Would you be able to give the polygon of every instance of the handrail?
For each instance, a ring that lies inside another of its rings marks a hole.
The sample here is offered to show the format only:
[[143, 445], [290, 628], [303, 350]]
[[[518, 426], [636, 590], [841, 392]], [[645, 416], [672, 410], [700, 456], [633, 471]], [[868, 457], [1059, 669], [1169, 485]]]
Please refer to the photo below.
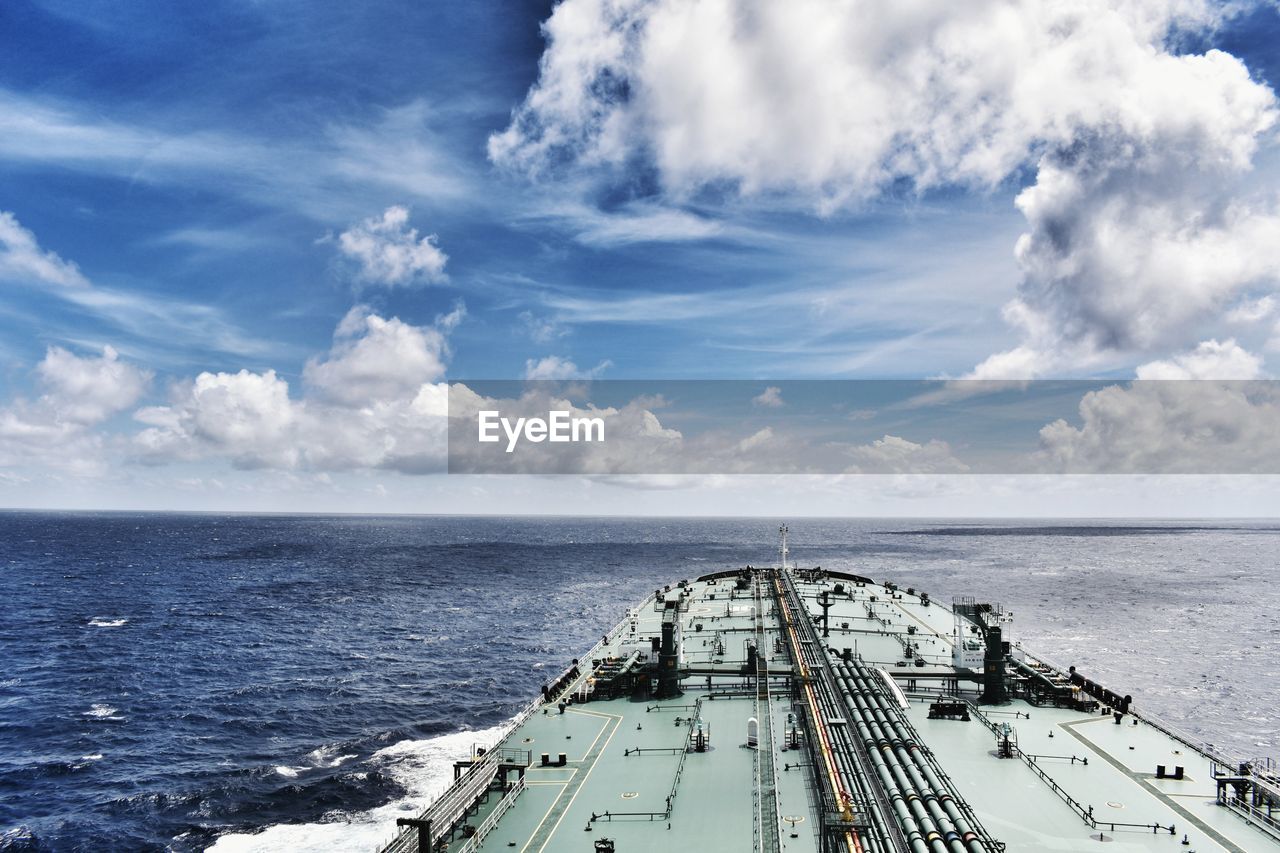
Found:
[[485, 838], [497, 824], [500, 819], [525, 789], [525, 780], [522, 775], [507, 792], [501, 800], [477, 828], [476, 833], [460, 847], [458, 853], [474, 853], [479, 850], [480, 846]]
[[[671, 813], [687, 755], [692, 748], [692, 739], [696, 721], [700, 719], [701, 697], [693, 706], [698, 709], [689, 719], [683, 747], [661, 748], [646, 748], [646, 751], [671, 750], [678, 750], [679, 758], [671, 787], [665, 801], [665, 810], [660, 812], [615, 812], [607, 811], [598, 815], [593, 812], [591, 821], [608, 818], [611, 822], [614, 817], [623, 816], [648, 816], [651, 820], [656, 818], [665, 819], [669, 818]], [[627, 750], [626, 755], [640, 754], [641, 748]]]
[[[500, 754], [507, 739], [545, 703], [545, 697], [538, 695], [524, 706], [514, 717], [507, 722], [486, 757], [491, 754]], [[380, 853], [417, 853], [417, 830], [406, 827], [399, 831], [388, 843], [379, 846]], [[624, 616], [578, 660], [589, 661], [629, 620], [630, 616]], [[470, 776], [470, 770], [458, 779], [423, 811], [424, 816], [435, 808]], [[563, 669], [553, 682], [567, 674], [575, 666], [571, 664]], [[473, 768], [479, 766], [482, 762], [478, 762]]]
[[[500, 762], [501, 750], [493, 750], [471, 766], [438, 798], [419, 814], [418, 820], [430, 822], [430, 842], [434, 845], [435, 839], [450, 832], [455, 824], [485, 793], [493, 782]], [[426, 853], [419, 850], [418, 837], [419, 829], [407, 828], [387, 848], [388, 853]]]
[[[1223, 754], [1212, 744], [1178, 728], [1158, 715], [1147, 710], [1140, 710], [1130, 707], [1128, 711], [1128, 715], [1142, 721], [1210, 760], [1225, 765], [1240, 765], [1241, 761], [1234, 761]], [[1061, 677], [1069, 678], [1069, 672], [1058, 663], [1042, 655], [1029, 652], [1024, 648], [1020, 648], [1025, 657], [1048, 667]]]

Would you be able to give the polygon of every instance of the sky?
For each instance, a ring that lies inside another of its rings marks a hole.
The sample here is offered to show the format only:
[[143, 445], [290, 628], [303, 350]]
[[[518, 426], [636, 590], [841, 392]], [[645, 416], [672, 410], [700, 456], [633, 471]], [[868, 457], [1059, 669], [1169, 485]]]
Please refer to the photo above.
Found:
[[[1174, 449], [1204, 434], [1249, 449], [1280, 411], [1272, 395], [1210, 399], [1217, 420], [1124, 383], [1137, 379], [1268, 380], [1280, 364], [1280, 110], [1272, 83], [1280, 74], [1280, 11], [1274, 3], [1185, 0], [980, 0], [976, 2], [569, 0], [558, 3], [126, 3], [11, 0], [0, 6], [0, 507], [249, 511], [832, 515], [1270, 515], [1280, 511], [1280, 490], [1272, 476], [981, 476], [906, 466], [885, 474], [848, 476], [467, 476], [443, 474], [447, 384], [487, 379], [744, 380], [748, 401], [784, 379], [1114, 379], [1117, 390], [1019, 440], [1076, 448], [1113, 429]], [[851, 452], [935, 450], [944, 437], [923, 431], [873, 440]], [[659, 423], [663, 411], [637, 404], [636, 416]]]

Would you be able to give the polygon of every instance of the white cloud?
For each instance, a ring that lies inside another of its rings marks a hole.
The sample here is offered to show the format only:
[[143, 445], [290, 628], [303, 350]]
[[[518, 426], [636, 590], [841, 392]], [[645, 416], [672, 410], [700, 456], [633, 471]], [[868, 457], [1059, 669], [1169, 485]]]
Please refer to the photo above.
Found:
[[1072, 142], [1078, 127], [1111, 121], [1142, 122], [1144, 107], [1133, 99], [1166, 57], [1158, 47], [1171, 26], [1207, 25], [1216, 17], [1208, 3], [1154, 0], [1116, 4], [1095, 0], [1067, 5], [1034, 0], [982, 0], [964, 5], [903, 3], [833, 4], [819, 0], [763, 5], [731, 0], [693, 4], [664, 0], [567, 0], [557, 6], [543, 28], [549, 43], [536, 82], [506, 130], [491, 137], [488, 151], [497, 163], [537, 174], [567, 163], [580, 167], [622, 164], [639, 157], [652, 161], [668, 191], [680, 196], [726, 180], [745, 193], [794, 189], [829, 203], [868, 196], [901, 176], [923, 188], [960, 181], [994, 185], [1022, 165], [1036, 144]]
[[50, 347], [37, 367], [37, 374], [47, 391], [41, 400], [62, 419], [81, 424], [97, 423], [134, 405], [144, 393], [152, 377], [150, 373], [120, 360], [117, 352], [111, 346], [105, 346], [101, 357], [79, 357], [60, 347]]
[[1150, 362], [1137, 368], [1136, 375], [1139, 380], [1180, 380], [1191, 379], [1248, 380], [1261, 378], [1262, 359], [1239, 346], [1233, 338], [1222, 342], [1211, 340], [1200, 343], [1193, 351], [1175, 356], [1171, 359]]
[[780, 388], [776, 386], [768, 386], [758, 395], [752, 398], [753, 405], [768, 408], [779, 408], [785, 405]]
[[1271, 382], [1177, 381], [1173, 382], [1138, 382], [1128, 386], [1111, 386], [1086, 394], [1079, 405], [1080, 427], [1059, 419], [1040, 430], [1040, 450], [1035, 459], [1042, 469], [1065, 473], [1222, 473], [1233, 474], [1273, 472], [1280, 468], [1280, 395]]
[[700, 241], [723, 235], [740, 235], [740, 229], [730, 229], [722, 223], [687, 211], [650, 205], [633, 204], [622, 210], [607, 214], [582, 210], [568, 217], [570, 225], [578, 229], [575, 239], [584, 245], [594, 247], [609, 247], [639, 243]]
[[21, 225], [13, 213], [0, 210], [0, 280], [15, 281], [22, 283], [50, 284], [61, 287], [87, 287], [88, 282], [75, 263], [64, 259], [53, 252], [41, 249], [34, 234]]
[[[412, 326], [396, 318], [385, 319], [360, 305], [350, 311], [337, 327], [333, 349], [325, 358], [314, 358], [308, 361], [304, 370], [304, 378], [309, 388], [327, 400], [349, 406], [360, 406], [371, 401], [412, 397], [423, 384], [439, 380], [444, 374], [448, 348], [444, 334], [436, 328]], [[457, 321], [446, 319], [450, 326]]]
[[735, 194], [802, 201], [827, 212], [878, 195], [887, 187], [997, 186], [1036, 163], [1036, 182], [1017, 197], [1030, 228], [1015, 247], [1022, 283], [1005, 316], [1023, 337], [1017, 348], [997, 354], [974, 370], [977, 378], [1024, 378], [1192, 344], [1242, 293], [1280, 278], [1280, 219], [1274, 199], [1253, 196], [1244, 177], [1277, 118], [1275, 97], [1238, 59], [1215, 49], [1200, 55], [1176, 54], [1170, 46], [1185, 31], [1209, 31], [1235, 7], [1194, 0], [980, 0], [965, 4], [880, 2], [841, 4], [812, 0], [769, 5], [725, 0], [691, 4], [670, 0], [564, 0], [543, 26], [548, 42], [537, 81], [505, 130], [490, 137], [489, 155], [499, 165], [536, 176], [570, 169], [610, 181], [639, 164], [652, 169], [668, 201]]
[[227, 321], [216, 307], [165, 297], [93, 286], [76, 264], [40, 247], [34, 234], [19, 223], [12, 213], [0, 211], [0, 280], [23, 284], [50, 284], [49, 294], [95, 314], [120, 332], [164, 347], [202, 345], [218, 350], [242, 353], [260, 352], [266, 347], [261, 341], [251, 339]]
[[437, 112], [421, 100], [377, 112], [371, 121], [326, 126], [300, 140], [231, 134], [220, 131], [193, 129], [188, 116], [127, 124], [103, 118], [98, 105], [29, 97], [0, 88], [0, 158], [15, 163], [57, 167], [135, 182], [197, 187], [328, 222], [361, 215], [371, 198], [395, 197], [412, 199], [422, 204], [467, 204], [477, 200], [470, 165], [451, 156], [437, 131]]
[[560, 337], [566, 336], [568, 332], [553, 320], [535, 315], [530, 311], [523, 311], [517, 317], [529, 336], [534, 342], [544, 344]]
[[1225, 316], [1226, 322], [1238, 324], [1250, 324], [1258, 322], [1272, 315], [1276, 306], [1275, 298], [1270, 294], [1256, 299], [1243, 301], [1235, 305]]
[[595, 379], [604, 373], [613, 363], [609, 360], [605, 359], [589, 370], [582, 370], [573, 361], [554, 355], [550, 355], [539, 359], [526, 359], [524, 378], [531, 380]]
[[298, 414], [288, 394], [288, 383], [270, 370], [260, 374], [241, 369], [237, 374], [203, 372], [176, 391], [174, 405], [145, 408], [135, 414], [136, 420], [151, 426], [136, 436], [135, 441], [145, 457], [151, 460], [199, 458], [207, 448], [230, 457], [238, 468], [291, 467], [299, 460], [299, 449], [292, 438]]
[[341, 233], [337, 239], [340, 252], [358, 264], [357, 278], [365, 283], [389, 286], [401, 286], [424, 282], [438, 282], [446, 279], [444, 269], [448, 258], [438, 246], [435, 234], [419, 237], [417, 229], [408, 226], [409, 210], [402, 206], [393, 206], [386, 209], [381, 216], [368, 218]]
[[[1280, 281], [1280, 217], [1271, 201], [1236, 199], [1236, 176], [1247, 167], [1230, 156], [1230, 146], [1197, 148], [1179, 132], [1160, 128], [1147, 137], [1093, 141], [1084, 152], [1044, 158], [1036, 184], [1019, 195], [1018, 203], [1033, 228], [1018, 241], [1016, 252], [1024, 276], [1018, 298], [1006, 308], [1006, 317], [1021, 330], [1025, 343], [1020, 348], [1035, 354], [1026, 377], [1076, 365], [1113, 353], [1158, 351], [1189, 344], [1205, 322], [1238, 320], [1231, 307], [1239, 295], [1255, 286]], [[1003, 354], [977, 368], [977, 378], [996, 378]], [[1256, 129], [1241, 129], [1235, 142], [1251, 138]], [[1136, 158], [1129, 153], [1136, 148], [1145, 152]]]
[[34, 401], [18, 399], [0, 410], [0, 465], [8, 467], [35, 465], [87, 475], [99, 474], [104, 469], [103, 440], [92, 427], [133, 406], [144, 392], [151, 379], [150, 373], [120, 360], [114, 348], [105, 347], [101, 356], [78, 356], [60, 347], [50, 347], [36, 369], [37, 382], [43, 393]]
[[949, 445], [945, 441], [931, 440], [923, 445], [900, 437], [887, 434], [869, 444], [848, 448], [848, 454], [853, 461], [846, 473], [859, 474], [960, 474], [968, 471], [969, 467], [954, 456]]
[[324, 357], [310, 360], [304, 371], [306, 394], [292, 398], [287, 381], [273, 372], [204, 373], [176, 387], [168, 404], [140, 410], [134, 417], [146, 426], [133, 439], [138, 458], [154, 464], [208, 458], [228, 458], [236, 467], [313, 470], [383, 469], [411, 473], [441, 471], [444, 465], [447, 394], [440, 380], [448, 352], [443, 330], [452, 329], [464, 311], [461, 307], [439, 319], [437, 327], [416, 327], [394, 317], [384, 318], [359, 305], [338, 325], [332, 350]]
[[770, 427], [766, 427], [749, 436], [738, 443], [737, 448], [740, 453], [745, 453], [767, 444], [774, 438], [774, 430]]

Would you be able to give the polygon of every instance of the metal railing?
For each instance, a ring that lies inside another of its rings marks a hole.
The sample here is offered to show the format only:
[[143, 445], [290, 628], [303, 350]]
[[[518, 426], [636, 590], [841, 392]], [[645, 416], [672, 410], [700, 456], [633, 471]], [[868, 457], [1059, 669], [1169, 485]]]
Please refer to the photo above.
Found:
[[[1114, 832], [1117, 827], [1148, 830], [1157, 833], [1163, 831], [1174, 835], [1175, 829], [1173, 824], [1166, 826], [1156, 823], [1134, 823], [1103, 821], [1094, 816], [1092, 806], [1086, 807], [1072, 796], [1038, 765], [1036, 758], [1067, 758], [1060, 756], [1034, 756], [1025, 752], [1014, 744], [1013, 753], [1030, 769], [1089, 826], [1096, 829], [1105, 827]], [[964, 699], [971, 713], [998, 737], [1002, 729], [983, 713], [974, 702]], [[1070, 756], [1073, 765], [1082, 759]], [[1086, 767], [1088, 762], [1083, 762]]]
[[522, 775], [506, 793], [502, 799], [476, 829], [476, 833], [460, 847], [458, 853], [474, 853], [478, 851], [485, 838], [493, 829], [505, 813], [514, 805], [515, 801], [525, 789], [525, 780]]
[[[700, 710], [690, 717], [683, 748], [679, 748], [677, 764], [670, 790], [665, 799], [665, 810], [658, 812], [626, 812], [608, 811], [598, 814], [593, 812], [591, 822], [598, 820], [613, 820], [617, 818], [644, 818], [650, 820], [665, 820], [670, 818], [687, 756], [693, 747], [692, 740], [696, 723], [700, 716]], [[629, 750], [630, 755], [640, 754], [640, 748]], [[694, 705], [700, 709], [702, 701], [700, 697]], [[665, 748], [650, 748], [650, 752]]]
[[[418, 820], [431, 822], [431, 842], [449, 833], [489, 791], [502, 764], [522, 764], [527, 767], [532, 757], [528, 751], [496, 748], [486, 753], [468, 768], [462, 774], [444, 793], [419, 815]], [[419, 850], [419, 830], [408, 827], [387, 846], [384, 853], [414, 853]]]
[[[1131, 706], [1128, 711], [1127, 715], [1145, 723], [1213, 762], [1230, 766], [1232, 762], [1221, 753], [1216, 746], [1181, 729], [1148, 710], [1140, 710]], [[1058, 663], [1044, 656], [1021, 649], [1026, 658], [1049, 668], [1061, 677], [1069, 679], [1069, 671]]]
[[[504, 750], [502, 746], [510, 735], [528, 720], [545, 702], [543, 695], [538, 695], [524, 706], [504, 727], [489, 754], [499, 754]], [[387, 843], [376, 848], [383, 853], [418, 853], [418, 833], [416, 829], [404, 828]], [[624, 617], [588, 650], [579, 660], [590, 662], [612, 637], [623, 629], [630, 619], [629, 615]], [[469, 778], [476, 765], [456, 781], [422, 814], [425, 817], [462, 785], [464, 780]], [[574, 665], [570, 664], [548, 683], [553, 683], [568, 673]]]

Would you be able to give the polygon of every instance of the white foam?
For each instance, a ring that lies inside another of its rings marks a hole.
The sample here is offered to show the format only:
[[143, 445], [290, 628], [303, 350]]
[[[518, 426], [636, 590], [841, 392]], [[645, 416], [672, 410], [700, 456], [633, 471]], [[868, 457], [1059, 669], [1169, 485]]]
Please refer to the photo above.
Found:
[[276, 773], [287, 778], [297, 778], [300, 772], [307, 768], [298, 768], [281, 765], [274, 768]]
[[[407, 794], [402, 798], [367, 811], [354, 813], [334, 813], [331, 820], [316, 823], [275, 825], [256, 833], [237, 833], [220, 836], [208, 850], [218, 853], [271, 853], [286, 849], [294, 853], [327, 853], [334, 850], [373, 850], [390, 841], [396, 832], [395, 818], [415, 815], [450, 784], [453, 777], [452, 762], [470, 754], [473, 745], [492, 746], [507, 727], [507, 723], [490, 729], [460, 732], [422, 740], [403, 740], [376, 752], [367, 763], [389, 775], [405, 787]], [[350, 757], [327, 758], [337, 748], [325, 747], [310, 754], [340, 763]]]
[[87, 624], [91, 626], [110, 628], [120, 627], [128, 623], [128, 619], [124, 618], [94, 617]]
[[121, 720], [118, 709], [107, 704], [100, 703], [96, 703], [88, 710], [83, 712], [83, 716], [91, 717], [96, 719], [109, 720]]
[[357, 756], [353, 754], [344, 754], [338, 755], [339, 747], [335, 745], [318, 748], [307, 754], [306, 758], [316, 767], [324, 767], [331, 768], [336, 767]]

